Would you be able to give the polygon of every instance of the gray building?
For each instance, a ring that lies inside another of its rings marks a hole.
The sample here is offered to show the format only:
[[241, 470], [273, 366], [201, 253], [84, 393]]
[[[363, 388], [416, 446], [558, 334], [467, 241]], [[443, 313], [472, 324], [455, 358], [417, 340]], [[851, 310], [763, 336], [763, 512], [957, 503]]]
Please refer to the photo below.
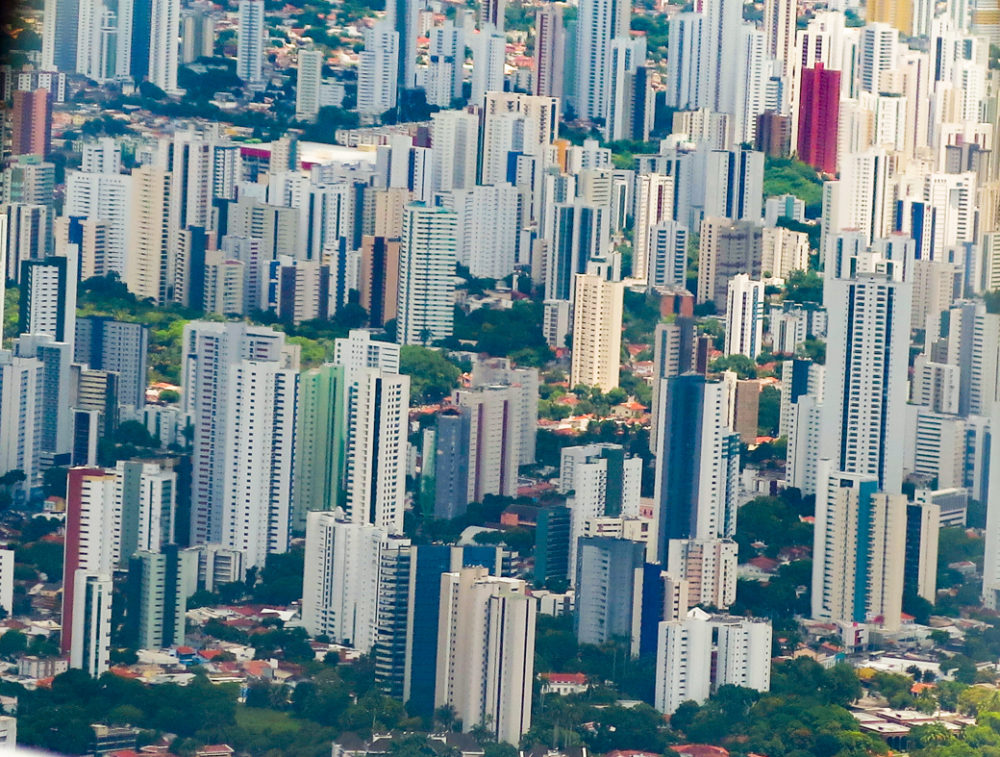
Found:
[[87, 365], [91, 369], [117, 372], [120, 376], [118, 388], [119, 403], [140, 408], [145, 404], [145, 392], [147, 381], [148, 330], [145, 325], [116, 321], [105, 317], [91, 316], [76, 319], [74, 350], [74, 362]]
[[438, 417], [435, 435], [434, 484], [434, 518], [451, 519], [464, 514], [469, 503], [468, 488], [470, 441], [470, 414], [468, 409], [454, 408], [442, 412]]
[[157, 649], [184, 644], [186, 602], [197, 586], [197, 556], [190, 551], [180, 549], [175, 545], [167, 545], [162, 552], [139, 551], [130, 559], [127, 592], [126, 635], [130, 643], [141, 649]]
[[638, 642], [641, 613], [636, 609], [641, 600], [645, 547], [642, 543], [608, 537], [582, 537], [578, 540], [576, 568], [576, 606], [575, 629], [579, 643], [599, 645], [625, 637], [634, 645]]

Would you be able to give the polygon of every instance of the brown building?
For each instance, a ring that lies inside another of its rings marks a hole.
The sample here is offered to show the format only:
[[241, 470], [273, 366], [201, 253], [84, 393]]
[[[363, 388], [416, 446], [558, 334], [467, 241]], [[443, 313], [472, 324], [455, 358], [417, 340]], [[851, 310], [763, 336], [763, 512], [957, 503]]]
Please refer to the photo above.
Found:
[[362, 239], [359, 285], [360, 304], [368, 312], [370, 325], [374, 327], [380, 327], [396, 317], [398, 289], [398, 273], [400, 241], [379, 236], [364, 235]]
[[38, 155], [44, 158], [48, 157], [51, 145], [52, 110], [50, 92], [44, 88], [31, 91], [15, 91], [13, 95], [12, 120], [12, 155]]
[[771, 157], [786, 157], [790, 154], [791, 138], [791, 121], [789, 117], [780, 115], [773, 111], [766, 111], [757, 116], [756, 149]]
[[741, 441], [746, 444], [753, 443], [758, 435], [759, 400], [761, 389], [761, 382], [755, 379], [737, 381], [735, 397], [735, 406], [734, 429], [740, 436]]

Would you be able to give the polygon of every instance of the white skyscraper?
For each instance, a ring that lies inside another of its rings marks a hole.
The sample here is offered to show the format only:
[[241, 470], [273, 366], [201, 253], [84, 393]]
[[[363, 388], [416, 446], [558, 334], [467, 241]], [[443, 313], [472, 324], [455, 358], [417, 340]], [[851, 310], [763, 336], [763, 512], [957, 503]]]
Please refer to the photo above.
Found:
[[141, 166], [132, 172], [132, 188], [128, 214], [128, 228], [126, 236], [127, 251], [124, 262], [124, 282], [131, 292], [140, 298], [150, 298], [159, 303], [164, 303], [172, 298], [173, 259], [171, 245], [171, 212], [171, 173], [151, 166]]
[[664, 286], [687, 286], [688, 245], [689, 235], [688, 230], [683, 224], [667, 219], [650, 228], [648, 280], [649, 287]]
[[715, 112], [735, 114], [735, 104], [742, 94], [741, 89], [745, 83], [745, 56], [741, 55], [743, 47], [743, 31], [742, 4], [740, 0], [706, 0], [703, 11], [705, 16], [702, 28], [701, 55], [701, 66], [698, 75], [701, 80], [699, 91], [699, 105]]
[[97, 172], [79, 171], [67, 171], [65, 216], [82, 217], [106, 224], [105, 258], [102, 264], [96, 267], [91, 275], [106, 275], [112, 271], [123, 277], [125, 272], [126, 250], [129, 223], [128, 218], [131, 200], [132, 176], [121, 174], [116, 171], [102, 171]]
[[610, 71], [604, 132], [605, 138], [610, 141], [625, 139], [646, 140], [651, 123], [652, 111], [646, 96], [653, 97], [646, 78], [646, 38], [625, 36], [613, 39], [610, 48]]
[[458, 390], [455, 397], [458, 406], [467, 409], [469, 420], [468, 479], [467, 502], [481, 502], [486, 494], [516, 496], [521, 437], [521, 414], [519, 410], [519, 398], [516, 389], [504, 386], [493, 386], [472, 390]]
[[340, 509], [333, 511], [311, 511], [307, 515], [304, 591], [302, 603], [302, 623], [311, 636], [325, 635], [337, 643], [347, 643], [363, 654], [370, 653], [376, 637], [380, 564], [383, 551], [408, 545], [409, 540], [391, 537], [385, 530], [373, 525], [348, 521]]
[[878, 94], [882, 85], [881, 80], [882, 73], [893, 69], [896, 65], [899, 40], [899, 31], [885, 23], [869, 23], [861, 30], [858, 61], [858, 79], [860, 90]]
[[660, 623], [657, 649], [655, 707], [664, 714], [673, 714], [682, 702], [692, 700], [701, 704], [722, 685], [735, 685], [766, 693], [770, 687], [772, 627], [769, 620], [763, 619], [711, 615], [695, 607], [684, 618]]
[[26, 486], [40, 485], [41, 463], [42, 419], [45, 411], [44, 401], [43, 368], [42, 362], [35, 358], [15, 355], [7, 350], [0, 350], [0, 465], [5, 471], [20, 470], [26, 475]]
[[708, 87], [707, 76], [705, 82], [700, 75], [701, 67], [704, 17], [701, 13], [682, 12], [672, 17], [668, 23], [670, 54], [667, 61], [666, 92], [666, 105], [681, 110], [695, 109], [702, 105], [701, 89]]
[[554, 97], [528, 95], [514, 92], [490, 91], [485, 96], [483, 123], [481, 184], [494, 184], [508, 181], [509, 152], [518, 152], [524, 155], [542, 158], [557, 135], [560, 116], [560, 100]]
[[346, 412], [345, 469], [343, 484], [346, 515], [351, 522], [372, 524], [392, 534], [402, 532], [405, 491], [407, 428], [409, 405], [409, 377], [398, 373], [398, 349], [396, 345], [375, 343], [368, 338], [367, 332], [352, 331], [349, 339], [338, 339], [335, 363], [344, 367]]
[[69, 654], [71, 667], [83, 669], [95, 678], [108, 669], [110, 652], [112, 573], [121, 560], [122, 510], [114, 472], [100, 469], [72, 468], [67, 476], [66, 519], [67, 523], [63, 566], [62, 651]]
[[653, 227], [663, 222], [672, 221], [674, 216], [674, 177], [656, 173], [638, 175], [636, 183], [635, 220], [633, 232], [632, 278], [639, 282], [647, 281], [651, 267], [651, 239]]
[[177, 76], [180, 28], [180, 0], [158, 0], [151, 4], [150, 52], [149, 63], [149, 81], [167, 93], [174, 94], [178, 91], [177, 84]]
[[429, 207], [422, 203], [412, 203], [406, 206], [403, 224], [403, 235], [400, 249], [397, 312], [397, 343], [402, 344], [430, 344], [453, 334], [454, 281], [456, 258], [456, 214], [443, 208]]
[[765, 286], [762, 281], [753, 281], [748, 274], [739, 274], [730, 279], [728, 289], [724, 353], [728, 355], [739, 354], [755, 359], [762, 349]]
[[264, 23], [264, 0], [240, 0], [238, 8], [238, 43], [236, 65], [236, 73], [239, 78], [248, 83], [259, 83], [262, 78], [263, 51], [265, 30]]
[[624, 283], [611, 281], [599, 273], [588, 273], [574, 275], [573, 338], [570, 385], [596, 386], [606, 392], [618, 386], [621, 343], [621, 327], [623, 312]]
[[791, 74], [791, 67], [794, 57], [794, 51], [796, 39], [796, 16], [797, 8], [796, 0], [766, 0], [764, 7], [764, 29], [767, 45], [767, 54], [772, 58], [783, 63], [787, 74]]
[[888, 493], [899, 493], [902, 483], [902, 441], [898, 431], [904, 427], [907, 379], [912, 285], [878, 273], [863, 273], [852, 279], [829, 279], [823, 299], [829, 316], [826, 373], [822, 415], [822, 440], [821, 457], [834, 460], [834, 471], [875, 477], [880, 488]]
[[445, 109], [450, 108], [453, 101], [462, 97], [462, 86], [465, 56], [465, 38], [463, 29], [451, 22], [447, 22], [441, 26], [433, 28], [430, 32], [430, 51], [425, 91], [428, 104], [438, 106]]
[[479, 120], [475, 113], [462, 110], [443, 110], [431, 114], [432, 180], [433, 192], [447, 192], [455, 190], [470, 190], [475, 186], [479, 135]]
[[184, 411], [189, 414], [193, 428], [191, 543], [218, 543], [243, 552], [246, 567], [262, 566], [267, 554], [287, 550], [291, 512], [291, 482], [298, 371], [298, 350], [285, 344], [283, 333], [244, 324], [194, 321], [185, 326], [182, 358]]
[[487, 568], [464, 568], [459, 572], [442, 573], [439, 621], [435, 706], [451, 706], [467, 731], [481, 725], [495, 733], [498, 741], [516, 745], [531, 724], [536, 602], [526, 594], [526, 583], [521, 580], [490, 576]]
[[473, 65], [470, 102], [477, 105], [482, 102], [487, 92], [498, 92], [503, 90], [504, 78], [504, 67], [506, 47], [506, 36], [491, 26], [487, 26], [468, 41], [473, 51]]
[[767, 55], [765, 34], [751, 25], [743, 25], [738, 36], [738, 58], [731, 68], [735, 69], [737, 80], [732, 92], [732, 101], [719, 104], [718, 111], [733, 115], [734, 143], [755, 142], [757, 117], [767, 108], [766, 97], [766, 90], [771, 70], [770, 60]]
[[357, 106], [359, 114], [370, 116], [378, 116], [396, 107], [397, 99], [400, 36], [388, 20], [381, 20], [365, 32], [365, 49], [359, 56]]
[[468, 267], [471, 275], [499, 280], [513, 273], [517, 259], [519, 237], [523, 224], [521, 219], [522, 196], [518, 189], [508, 183], [486, 186], [474, 186], [468, 191], [456, 191], [450, 199], [450, 208], [457, 213], [457, 261]]
[[576, 116], [584, 120], [599, 123], [606, 123], [611, 71], [611, 42], [617, 37], [627, 36], [629, 28], [630, 4], [621, 0], [584, 0], [579, 5], [576, 26], [576, 95], [573, 103]]
[[818, 464], [816, 499], [816, 517], [813, 554], [812, 613], [813, 618], [850, 623], [875, 623], [892, 631], [899, 627], [903, 589], [906, 539], [906, 495], [880, 492], [875, 476], [837, 471], [835, 461], [824, 459]]
[[323, 52], [319, 50], [300, 50], [298, 54], [296, 84], [296, 120], [305, 121], [313, 119], [318, 114], [320, 107], [320, 92], [322, 84], [322, 70], [324, 58]]

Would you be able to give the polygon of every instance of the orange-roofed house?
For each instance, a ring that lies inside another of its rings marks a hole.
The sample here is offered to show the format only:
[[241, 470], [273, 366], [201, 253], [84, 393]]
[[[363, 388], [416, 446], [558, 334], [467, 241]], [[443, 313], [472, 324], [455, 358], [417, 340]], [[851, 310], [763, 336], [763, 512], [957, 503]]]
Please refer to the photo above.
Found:
[[729, 751], [722, 747], [702, 744], [688, 744], [686, 745], [674, 745], [670, 747], [671, 750], [682, 757], [729, 757]]
[[561, 695], [565, 695], [582, 693], [589, 689], [589, 685], [586, 675], [582, 673], [542, 673], [540, 676], [544, 682], [542, 687], [543, 693], [553, 693]]
[[234, 753], [234, 749], [228, 745], [224, 744], [218, 745], [208, 745], [196, 751], [196, 757], [228, 757]]

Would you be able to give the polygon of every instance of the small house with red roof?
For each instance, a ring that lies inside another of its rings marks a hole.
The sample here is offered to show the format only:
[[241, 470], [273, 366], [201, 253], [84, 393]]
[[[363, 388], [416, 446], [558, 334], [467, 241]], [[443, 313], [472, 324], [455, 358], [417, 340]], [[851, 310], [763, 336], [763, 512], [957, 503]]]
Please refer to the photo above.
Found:
[[578, 694], [587, 691], [590, 687], [586, 675], [582, 673], [540, 673], [539, 678], [543, 681], [542, 692], [563, 695]]

